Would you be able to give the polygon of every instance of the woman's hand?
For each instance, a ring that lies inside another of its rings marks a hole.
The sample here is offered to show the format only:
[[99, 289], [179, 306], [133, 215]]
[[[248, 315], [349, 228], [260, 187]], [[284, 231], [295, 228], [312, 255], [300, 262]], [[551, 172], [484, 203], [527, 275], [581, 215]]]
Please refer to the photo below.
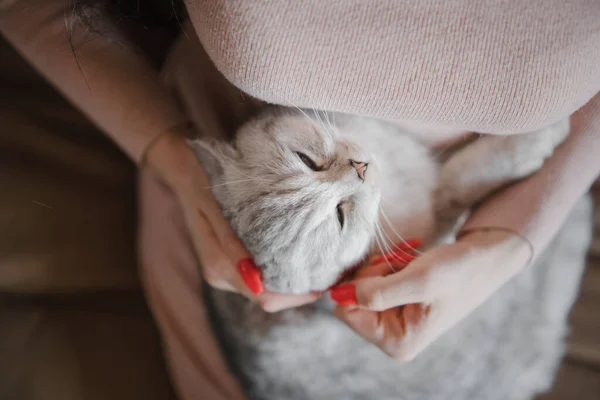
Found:
[[[437, 338], [460, 321], [493, 294], [506, 282], [528, 264], [532, 256], [532, 250], [528, 242], [515, 234], [502, 230], [481, 230], [467, 234], [454, 244], [437, 247], [426, 252], [407, 265], [401, 261], [373, 263], [359, 270], [352, 283], [331, 289], [331, 297], [340, 304], [336, 310], [337, 317], [366, 339], [379, 347], [391, 357], [401, 360], [411, 360]], [[399, 272], [391, 273], [392, 269]]]
[[265, 292], [263, 290], [259, 270], [254, 264], [250, 255], [224, 217], [218, 204], [212, 194], [209, 181], [203, 169], [183, 137], [176, 133], [168, 132], [157, 138], [150, 146], [145, 155], [144, 163], [155, 171], [173, 192], [179, 201], [191, 238], [202, 269], [203, 278], [212, 286], [219, 289], [237, 292], [258, 303], [264, 310], [272, 312], [312, 302], [318, 298], [319, 294], [295, 295], [287, 295]]

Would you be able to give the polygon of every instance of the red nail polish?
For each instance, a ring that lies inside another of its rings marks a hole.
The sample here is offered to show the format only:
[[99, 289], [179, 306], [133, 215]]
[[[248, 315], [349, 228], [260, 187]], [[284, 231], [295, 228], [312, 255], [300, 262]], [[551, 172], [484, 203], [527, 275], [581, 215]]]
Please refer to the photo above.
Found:
[[356, 286], [353, 284], [348, 284], [336, 287], [335, 287], [330, 290], [331, 299], [335, 301], [340, 305], [344, 306], [353, 305], [357, 305]]
[[402, 262], [408, 264], [413, 261], [416, 257], [416, 256], [408, 254], [397, 252], [393, 252], [395, 253], [391, 253], [386, 257], [391, 261], [395, 261]]
[[241, 276], [244, 281], [249, 289], [256, 295], [258, 295], [264, 291], [260, 272], [254, 262], [250, 259], [242, 259], [238, 264], [238, 269]]
[[407, 251], [417, 249], [423, 245], [423, 244], [422, 240], [418, 239], [410, 239], [398, 244], [398, 251], [402, 250]]
[[382, 255], [380, 256], [378, 256], [372, 260], [370, 264], [372, 265], [376, 265], [386, 261], [387, 260], [386, 256]]

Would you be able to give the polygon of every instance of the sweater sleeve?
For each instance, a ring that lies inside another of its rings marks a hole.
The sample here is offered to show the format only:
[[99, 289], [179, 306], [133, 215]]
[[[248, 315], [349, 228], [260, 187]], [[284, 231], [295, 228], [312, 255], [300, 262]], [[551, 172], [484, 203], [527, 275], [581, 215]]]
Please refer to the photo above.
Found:
[[501, 191], [483, 203], [471, 216], [464, 226], [465, 230], [490, 227], [500, 227], [518, 232], [530, 240], [536, 255], [543, 251], [556, 233], [576, 203], [591, 186], [600, 173], [600, 93], [571, 117], [571, 134], [539, 171], [530, 177]]
[[[158, 73], [144, 57], [134, 47], [124, 46], [106, 36], [92, 34], [74, 13], [68, 1], [60, 0], [0, 0], [0, 32], [25, 58], [78, 108], [117, 143], [133, 160], [139, 161], [146, 148], [158, 134], [185, 121], [185, 116], [167, 90], [160, 82]], [[118, 35], [118, 31], [103, 21], [110, 34]]]

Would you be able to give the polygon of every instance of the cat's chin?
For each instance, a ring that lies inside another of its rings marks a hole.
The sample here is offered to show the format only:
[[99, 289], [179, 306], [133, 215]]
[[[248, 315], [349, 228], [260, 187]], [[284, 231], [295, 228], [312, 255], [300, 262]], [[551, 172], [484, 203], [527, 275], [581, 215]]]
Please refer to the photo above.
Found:
[[267, 281], [263, 282], [264, 288], [267, 291], [282, 294], [303, 295], [318, 292], [325, 292], [337, 283], [340, 280], [332, 280], [322, 281], [317, 284], [312, 282], [305, 284], [300, 284], [296, 281], [291, 284], [291, 282], [283, 281], [277, 281], [273, 282]]
[[303, 287], [294, 286], [296, 287], [290, 287], [286, 285], [279, 285], [275, 284], [265, 283], [264, 285], [264, 289], [269, 292], [288, 295], [304, 295], [316, 292], [323, 292], [328, 290], [332, 285], [320, 285], [316, 287], [313, 286]]
[[347, 268], [335, 278], [325, 281], [321, 281], [317, 286], [312, 282], [308, 285], [299, 286], [297, 280], [293, 285], [289, 282], [276, 281], [272, 282], [269, 281], [263, 282], [264, 289], [270, 292], [284, 294], [302, 295], [312, 293], [321, 293], [326, 292], [330, 289], [351, 279], [352, 277], [361, 266], [364, 265], [364, 261], [362, 260]]

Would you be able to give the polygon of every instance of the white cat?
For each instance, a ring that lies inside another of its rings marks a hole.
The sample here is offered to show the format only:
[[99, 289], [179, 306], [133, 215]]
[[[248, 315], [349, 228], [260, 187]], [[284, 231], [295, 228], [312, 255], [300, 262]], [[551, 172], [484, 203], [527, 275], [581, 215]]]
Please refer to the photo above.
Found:
[[[270, 106], [239, 129], [232, 143], [197, 140], [192, 145], [211, 178], [214, 193], [225, 214], [261, 269], [265, 290], [287, 293], [300, 293], [325, 290], [337, 281], [341, 274], [374, 252], [387, 252], [404, 237], [419, 237], [431, 244], [441, 240], [467, 210], [495, 190], [535, 172], [569, 134], [569, 121], [565, 120], [539, 132], [508, 136], [484, 135], [454, 151], [441, 162], [425, 146], [404, 133], [394, 124], [370, 118]], [[213, 307], [215, 326], [231, 366], [252, 399], [498, 399], [528, 399], [545, 383], [530, 379], [525, 387], [512, 383], [512, 395], [498, 387], [490, 391], [478, 379], [494, 380], [481, 374], [486, 363], [498, 363], [498, 355], [490, 355], [489, 343], [512, 349], [517, 341], [508, 339], [519, 317], [529, 319], [537, 312], [527, 304], [532, 302], [525, 292], [499, 302], [495, 314], [475, 312], [459, 335], [450, 333], [411, 364], [403, 364], [392, 360], [337, 321], [330, 313], [331, 304], [325, 299], [315, 304], [270, 315], [238, 295], [211, 290], [208, 301]], [[541, 369], [554, 365], [561, 348], [562, 325], [557, 324], [547, 333], [557, 348]], [[458, 353], [457, 340], [469, 338], [474, 349]], [[478, 326], [499, 330], [477, 335]], [[521, 307], [515, 315], [507, 316], [506, 308]], [[570, 303], [572, 295], [564, 295], [564, 303]], [[471, 370], [473, 376], [457, 378]], [[530, 320], [528, 329], [540, 321]], [[481, 364], [474, 372], [471, 367]]]

